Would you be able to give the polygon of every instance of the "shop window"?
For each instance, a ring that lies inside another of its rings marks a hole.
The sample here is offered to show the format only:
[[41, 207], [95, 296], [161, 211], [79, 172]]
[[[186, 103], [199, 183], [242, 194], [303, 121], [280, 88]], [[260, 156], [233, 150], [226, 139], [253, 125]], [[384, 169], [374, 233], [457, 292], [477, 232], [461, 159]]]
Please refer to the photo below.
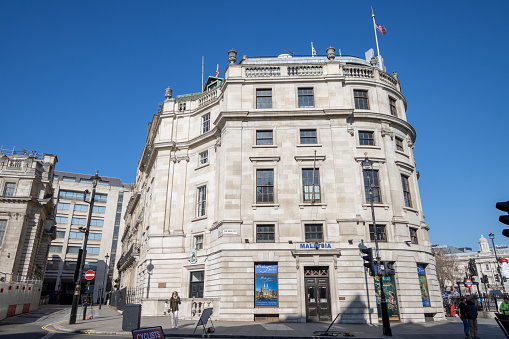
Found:
[[426, 265], [422, 264], [418, 264], [417, 266], [417, 270], [419, 279], [420, 288], [422, 301], [424, 307], [429, 307], [431, 306], [427, 280], [425, 270]]

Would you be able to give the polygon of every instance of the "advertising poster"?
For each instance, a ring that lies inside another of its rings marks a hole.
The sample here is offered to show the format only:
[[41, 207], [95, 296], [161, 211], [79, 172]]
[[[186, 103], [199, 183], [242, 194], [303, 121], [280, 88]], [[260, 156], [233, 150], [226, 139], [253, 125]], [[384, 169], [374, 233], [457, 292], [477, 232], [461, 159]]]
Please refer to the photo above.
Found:
[[422, 302], [424, 307], [428, 307], [431, 306], [430, 303], [430, 299], [428, 289], [427, 279], [425, 273], [425, 269], [424, 265], [417, 265], [417, 269], [418, 273], [420, 287]]
[[[379, 277], [382, 279], [383, 285], [384, 290], [387, 303], [389, 318], [391, 320], [399, 320], [399, 311], [397, 299], [396, 289], [394, 279], [391, 275], [391, 277]], [[377, 305], [378, 317], [380, 320], [382, 316], [381, 312], [380, 301], [381, 292], [380, 287], [380, 281], [378, 280], [378, 276], [374, 276], [375, 286], [376, 299]]]
[[271, 265], [259, 264], [255, 266], [255, 307], [278, 307], [278, 292], [277, 269], [277, 265]]

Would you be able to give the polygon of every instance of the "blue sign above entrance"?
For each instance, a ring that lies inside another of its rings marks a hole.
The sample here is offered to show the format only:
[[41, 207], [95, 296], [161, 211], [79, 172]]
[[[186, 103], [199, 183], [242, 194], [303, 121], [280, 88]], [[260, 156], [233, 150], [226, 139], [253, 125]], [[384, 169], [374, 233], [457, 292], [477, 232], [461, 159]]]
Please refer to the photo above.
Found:
[[315, 249], [322, 248], [331, 248], [331, 244], [329, 243], [302, 243], [301, 245], [300, 243], [300, 248], [317, 248]]

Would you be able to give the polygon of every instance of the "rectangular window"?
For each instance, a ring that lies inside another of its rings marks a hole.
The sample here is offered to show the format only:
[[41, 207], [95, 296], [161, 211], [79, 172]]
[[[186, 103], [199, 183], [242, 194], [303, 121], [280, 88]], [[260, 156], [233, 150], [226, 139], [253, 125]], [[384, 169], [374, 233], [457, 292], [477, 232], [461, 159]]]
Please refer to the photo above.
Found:
[[92, 184], [93, 182], [91, 180], [85, 179], [80, 179], [80, 183]]
[[257, 225], [256, 228], [256, 241], [259, 242], [264, 242], [271, 243], [275, 242], [275, 226], [273, 225]]
[[86, 261], [84, 265], [84, 271], [91, 270], [97, 271], [98, 263], [96, 262], [92, 262]]
[[77, 261], [73, 260], [66, 260], [64, 263], [64, 270], [75, 270], [77, 266]]
[[374, 143], [373, 132], [367, 131], [360, 131], [358, 132], [359, 138], [359, 145], [374, 145]]
[[272, 145], [273, 143], [273, 131], [256, 131], [256, 145]]
[[71, 177], [65, 177], [65, 175], [62, 179], [62, 181], [71, 182], [75, 182], [76, 180], [75, 178]]
[[87, 239], [92, 240], [101, 240], [102, 236], [102, 234], [100, 233], [89, 233], [89, 238]]
[[396, 116], [397, 116], [397, 111], [396, 100], [390, 97], [389, 96], [390, 110], [391, 115]]
[[104, 222], [104, 220], [100, 219], [91, 219], [90, 221], [90, 225], [93, 226], [103, 226]]
[[100, 248], [98, 247], [87, 247], [87, 254], [99, 254], [99, 252]]
[[370, 188], [372, 187], [373, 203], [381, 203], [380, 190], [379, 179], [378, 174], [378, 170], [363, 170], [364, 187], [365, 191], [366, 203], [371, 203], [371, 192]]
[[84, 233], [80, 232], [70, 232], [69, 235], [69, 239], [83, 239], [84, 237]]
[[0, 246], [2, 245], [6, 230], [6, 228], [7, 220], [0, 220]]
[[57, 205], [57, 209], [60, 210], [69, 210], [70, 208], [70, 204], [68, 203], [58, 203]]
[[270, 89], [257, 89], [256, 92], [256, 108], [260, 109], [271, 108], [272, 108], [272, 90]]
[[[377, 225], [376, 229], [377, 231], [378, 241], [387, 242], [386, 229], [385, 225]], [[373, 224], [369, 225], [370, 239], [371, 241], [375, 241], [375, 229], [373, 225], [371, 225]]]
[[409, 181], [407, 176], [401, 175], [402, 187], [403, 188], [404, 202], [406, 207], [412, 207], [412, 203], [409, 185]]
[[197, 198], [197, 217], [202, 217], [206, 215], [206, 186], [200, 186], [202, 187], [198, 187]]
[[204, 152], [199, 153], [199, 165], [201, 166], [209, 163], [208, 155], [208, 151], [204, 151]]
[[84, 193], [82, 192], [71, 191], [65, 190], [60, 190], [59, 193], [58, 198], [62, 199], [75, 200], [84, 200]]
[[60, 261], [61, 260], [48, 260], [47, 263], [46, 270], [57, 270], [59, 269]]
[[302, 174], [303, 196], [303, 201], [312, 203], [321, 201], [320, 191], [319, 168], [313, 169], [302, 169]]
[[418, 244], [418, 242], [417, 229], [413, 228], [409, 228], [410, 235], [410, 239], [412, 244]]
[[398, 137], [395, 137], [396, 149], [397, 151], [404, 152], [403, 141], [404, 140]]
[[88, 205], [75, 204], [74, 207], [74, 211], [84, 211], [84, 212], [88, 211]]
[[255, 307], [278, 307], [278, 271], [277, 264], [255, 264]]
[[308, 242], [319, 242], [323, 241], [323, 225], [321, 224], [305, 224], [305, 241]]
[[93, 206], [92, 212], [97, 213], [105, 213], [105, 206]]
[[94, 202], [106, 203], [107, 201], [107, 194], [96, 194], [94, 198]]
[[12, 197], [14, 196], [15, 188], [16, 184], [14, 183], [5, 183], [4, 192], [4, 196], [7, 197]]
[[196, 272], [191, 272], [190, 283], [190, 289], [189, 298], [203, 298], [204, 286], [204, 271], [194, 271]]
[[195, 250], [199, 250], [203, 249], [203, 235], [198, 235], [194, 237], [195, 246]]
[[68, 218], [66, 217], [58, 217], [58, 215], [55, 219], [57, 224], [67, 224], [68, 220]]
[[[67, 249], [67, 253], [73, 254], [77, 254], [81, 248], [80, 246], [68, 246]], [[88, 250], [87, 248], [87, 252], [88, 254]]]
[[65, 238], [65, 236], [66, 232], [64, 231], [57, 231], [56, 234], [56, 238]]
[[203, 116], [202, 117], [202, 134], [208, 132], [210, 129], [210, 113], [208, 113]]
[[106, 182], [100, 181], [102, 182], [98, 182], [98, 185], [107, 186], [111, 185], [108, 183], [110, 182]]
[[71, 223], [71, 225], [79, 225], [84, 226], [86, 223], [86, 219], [84, 218], [72, 218]]
[[273, 169], [257, 169], [257, 191], [256, 195], [257, 195], [256, 199], [257, 203], [274, 203], [274, 186]]
[[299, 107], [314, 107], [313, 89], [311, 88], [299, 88], [298, 91], [298, 103]]
[[354, 95], [355, 109], [364, 109], [368, 110], [369, 108], [368, 96], [368, 92], [364, 90], [354, 90]]
[[54, 245], [49, 247], [49, 252], [52, 253], [61, 253], [62, 251], [62, 246], [56, 246]]
[[430, 300], [427, 281], [425, 270], [425, 265], [421, 264], [417, 264], [417, 270], [419, 279], [421, 294], [422, 302], [424, 307], [430, 307]]
[[317, 144], [317, 139], [316, 130], [314, 129], [310, 129], [308, 130], [300, 130], [300, 144]]

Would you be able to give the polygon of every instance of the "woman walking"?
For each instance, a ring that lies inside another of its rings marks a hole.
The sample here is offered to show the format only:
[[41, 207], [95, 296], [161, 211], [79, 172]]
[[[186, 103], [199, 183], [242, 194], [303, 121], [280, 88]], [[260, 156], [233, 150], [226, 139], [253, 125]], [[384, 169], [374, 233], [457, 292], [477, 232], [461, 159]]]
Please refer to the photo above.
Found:
[[174, 329], [178, 328], [178, 320], [179, 304], [181, 304], [181, 301], [177, 291], [174, 291], [170, 300], [170, 313], [172, 325], [173, 330]]

